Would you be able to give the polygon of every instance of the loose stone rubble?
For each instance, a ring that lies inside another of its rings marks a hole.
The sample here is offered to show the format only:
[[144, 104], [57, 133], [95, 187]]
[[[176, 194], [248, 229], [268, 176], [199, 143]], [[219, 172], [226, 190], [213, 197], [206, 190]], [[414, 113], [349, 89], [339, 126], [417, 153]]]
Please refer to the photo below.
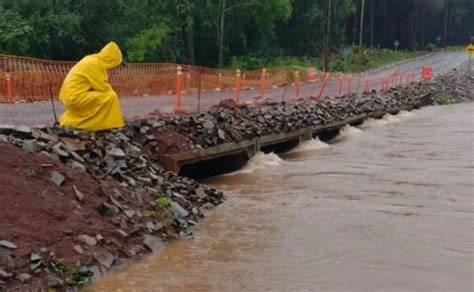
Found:
[[[44, 255], [39, 250], [30, 250], [31, 253], [43, 255], [41, 259], [32, 256], [30, 265], [25, 265], [25, 259], [16, 259], [13, 252], [17, 247], [21, 248], [22, 242], [6, 237], [0, 231], [0, 287], [4, 284], [11, 288], [35, 284], [21, 287], [31, 289], [50, 287], [72, 287], [83, 284], [102, 275], [113, 266], [121, 264], [127, 259], [163, 249], [169, 240], [193, 235], [189, 227], [202, 219], [204, 207], [220, 205], [225, 200], [222, 192], [203, 185], [193, 180], [166, 171], [151, 158], [150, 153], [159, 145], [143, 123], [134, 122], [119, 130], [94, 133], [89, 133], [43, 127], [34, 128], [1, 126], [0, 132], [7, 142], [27, 151], [31, 155], [40, 155], [56, 163], [64, 164], [77, 171], [91, 174], [101, 183], [116, 182], [118, 187], [107, 191], [110, 195], [98, 200], [102, 202], [94, 206], [98, 215], [102, 216], [104, 223], [111, 222], [115, 227], [105, 238], [99, 234], [76, 234], [71, 230], [62, 230], [64, 236], [71, 236], [70, 253], [89, 259], [76, 269], [64, 265], [60, 257], [51, 250]], [[24, 177], [43, 177], [58, 188], [69, 187], [70, 197], [77, 212], [86, 207], [86, 203], [92, 198], [90, 194], [86, 196], [84, 186], [77, 187], [75, 177], [63, 170], [48, 170], [54, 164], [42, 164], [43, 173], [28, 169]], [[11, 256], [11, 267], [3, 266], [7, 261], [4, 257]], [[65, 275], [71, 270], [75, 271], [73, 277]], [[11, 196], [6, 193], [0, 195]]]
[[[16, 267], [15, 251], [22, 243], [11, 238], [0, 238], [0, 285], [5, 284], [11, 287], [17, 283], [24, 284], [41, 275], [43, 287], [60, 287], [81, 285], [104, 274], [112, 266], [123, 263], [125, 259], [150, 252], [162, 250], [174, 235], [166, 232], [171, 227], [181, 238], [190, 235], [189, 226], [197, 223], [203, 216], [204, 210], [220, 204], [224, 201], [223, 193], [192, 180], [164, 170], [157, 162], [160, 155], [171, 154], [279, 133], [289, 132], [310, 126], [323, 125], [364, 113], [383, 112], [396, 108], [409, 107], [418, 108], [424, 106], [442, 103], [441, 92], [449, 92], [452, 102], [468, 101], [474, 99], [473, 77], [454, 71], [429, 84], [415, 84], [407, 88], [396, 87], [382, 94], [372, 93], [361, 96], [344, 96], [340, 98], [317, 100], [310, 98], [306, 101], [291, 103], [271, 103], [258, 107], [241, 107], [228, 100], [204, 113], [161, 117], [152, 114], [149, 118], [130, 122], [122, 129], [93, 133], [46, 127], [29, 128], [0, 125], [0, 143], [8, 142], [33, 155], [41, 155], [68, 166], [73, 170], [93, 175], [100, 182], [116, 181], [120, 188], [109, 189], [106, 195], [95, 208], [105, 221], [114, 224], [113, 234], [75, 234], [70, 230], [63, 230], [64, 235], [74, 237], [70, 250], [78, 256], [89, 255], [90, 262], [76, 268], [72, 278], [64, 274], [65, 270], [54, 251], [43, 248], [28, 255], [29, 267], [25, 271]], [[55, 170], [49, 172], [47, 179], [59, 188], [70, 185], [74, 205], [79, 209], [91, 196], [75, 185], [74, 178], [63, 172]], [[104, 246], [116, 246], [124, 255], [116, 254]]]
[[258, 107], [236, 107], [231, 108], [218, 106], [211, 108], [209, 112], [180, 116], [164, 117], [152, 123], [146, 123], [146, 127], [151, 127], [157, 137], [163, 132], [172, 137], [171, 133], [185, 141], [184, 146], [168, 147], [167, 155], [183, 151], [211, 147], [222, 144], [250, 139], [267, 135], [289, 132], [310, 126], [324, 125], [330, 123], [343, 120], [356, 115], [374, 112], [381, 112], [406, 106], [415, 107], [420, 107], [431, 103], [431, 93], [422, 86], [417, 85], [409, 88], [394, 88], [383, 94], [373, 93], [359, 97], [352, 95], [333, 99], [313, 100], [291, 103], [271, 103]]
[[474, 99], [474, 70], [471, 74], [467, 73], [468, 69], [467, 63], [454, 70], [437, 78], [432, 82], [427, 85], [428, 90], [434, 95], [433, 104], [439, 105], [440, 104], [453, 103], [472, 102]]
[[465, 74], [465, 68], [461, 68], [444, 75], [429, 83], [417, 83], [407, 87], [394, 87], [383, 93], [377, 93], [373, 92], [362, 96], [348, 95], [338, 98], [327, 98], [320, 100], [310, 97], [309, 100], [291, 103], [270, 103], [257, 107], [251, 107], [239, 106], [231, 100], [226, 100], [204, 113], [165, 117], [155, 121], [145, 123], [146, 127], [151, 127], [155, 136], [180, 137], [175, 144], [172, 139], [166, 139], [166, 149], [162, 149], [161, 153], [172, 154], [188, 150], [212, 147], [221, 144], [274, 134], [289, 132], [310, 126], [323, 125], [333, 122], [344, 120], [349, 117], [364, 113], [383, 112], [396, 108], [410, 107], [419, 108], [423, 106], [442, 104], [442, 94], [450, 94], [450, 102], [465, 102], [474, 100], [474, 75]]

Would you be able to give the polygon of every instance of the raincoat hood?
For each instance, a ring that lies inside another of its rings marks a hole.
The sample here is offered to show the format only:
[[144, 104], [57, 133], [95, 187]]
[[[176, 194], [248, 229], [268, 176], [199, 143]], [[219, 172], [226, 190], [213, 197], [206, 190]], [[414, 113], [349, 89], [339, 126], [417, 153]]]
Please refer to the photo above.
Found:
[[114, 68], [118, 66], [122, 63], [122, 54], [120, 49], [118, 45], [114, 42], [110, 42], [97, 54], [96, 55], [104, 64], [106, 69], [110, 69]]

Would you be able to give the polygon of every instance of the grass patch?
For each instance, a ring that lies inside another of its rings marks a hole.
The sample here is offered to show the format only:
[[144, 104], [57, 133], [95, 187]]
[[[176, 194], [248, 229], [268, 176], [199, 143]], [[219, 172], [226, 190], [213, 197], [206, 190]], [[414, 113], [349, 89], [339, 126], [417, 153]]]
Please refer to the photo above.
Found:
[[451, 100], [452, 98], [448, 91], [442, 91], [440, 95], [440, 101], [442, 105], [447, 105], [451, 104]]
[[158, 212], [153, 210], [149, 210], [147, 209], [143, 211], [143, 215], [146, 217], [154, 217], [158, 216]]
[[[358, 47], [352, 47], [348, 49], [348, 54], [346, 59], [344, 59], [341, 52], [331, 54], [329, 67], [331, 72], [342, 72], [359, 73], [374, 68], [380, 67], [388, 64], [405, 60], [421, 56], [431, 52], [442, 51], [435, 47], [428, 47], [424, 50], [410, 51], [412, 50], [399, 50], [399, 51], [384, 49], [378, 49], [366, 48], [363, 50], [362, 57], [359, 57]], [[245, 55], [243, 56], [233, 57], [229, 68], [247, 70], [253, 70], [263, 68], [285, 67], [289, 66], [304, 67], [314, 67], [321, 71], [324, 69], [324, 60], [322, 56], [313, 58], [306, 58], [286, 56], [282, 56], [268, 59], [256, 57], [255, 55]], [[450, 47], [443, 50], [448, 51], [457, 51], [463, 48], [459, 47]]]
[[171, 213], [172, 214], [176, 213], [177, 211], [176, 207], [173, 202], [169, 198], [165, 197], [158, 197], [160, 198], [156, 198], [155, 201], [154, 201], [157, 206], [158, 207]]
[[155, 224], [155, 230], [157, 231], [161, 231], [165, 230], [165, 231], [169, 228], [174, 224], [174, 221], [170, 219], [165, 219], [167, 220], [164, 220]]

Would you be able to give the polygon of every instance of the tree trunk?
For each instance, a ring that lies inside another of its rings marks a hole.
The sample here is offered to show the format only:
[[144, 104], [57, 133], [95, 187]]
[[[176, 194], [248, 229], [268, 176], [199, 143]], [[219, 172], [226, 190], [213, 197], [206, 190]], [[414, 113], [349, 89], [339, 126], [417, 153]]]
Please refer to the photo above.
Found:
[[194, 9], [189, 2], [189, 0], [188, 0], [184, 3], [186, 4], [185, 23], [184, 33], [185, 35], [186, 55], [187, 63], [193, 65], [197, 64], [196, 63], [195, 57], [194, 34], [194, 26], [193, 9]]
[[352, 32], [352, 45], [355, 46], [356, 42], [357, 33], [358, 21], [358, 17], [357, 8], [356, 11], [354, 13], [353, 23]]
[[186, 37], [186, 42], [187, 58], [188, 64], [195, 65], [196, 63], [195, 57], [194, 38], [194, 29], [195, 28], [191, 27], [187, 29], [185, 33]]
[[218, 66], [222, 68], [224, 61], [223, 56], [224, 38], [225, 24], [226, 4], [226, 0], [221, 0], [221, 7], [219, 21], [219, 25], [217, 35], [218, 33]]
[[411, 23], [410, 36], [410, 47], [414, 49], [415, 49], [416, 35], [416, 20], [417, 10], [417, 6], [414, 2], [413, 6]]
[[326, 24], [325, 53], [325, 71], [329, 73], [329, 56], [330, 46], [331, 18], [331, 0], [327, 0], [326, 3]]
[[444, 36], [443, 40], [444, 46], [445, 48], [447, 46], [448, 30], [448, 0], [445, 0], [444, 5]]
[[370, 39], [370, 45], [372, 49], [374, 46], [374, 38], [375, 20], [375, 0], [371, 0], [371, 16]]

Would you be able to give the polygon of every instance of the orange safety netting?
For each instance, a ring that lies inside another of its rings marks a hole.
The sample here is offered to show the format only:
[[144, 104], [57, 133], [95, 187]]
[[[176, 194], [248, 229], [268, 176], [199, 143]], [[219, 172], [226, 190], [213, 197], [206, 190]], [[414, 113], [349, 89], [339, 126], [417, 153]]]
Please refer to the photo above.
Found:
[[[192, 92], [200, 89], [204, 91], [215, 91], [234, 90], [236, 86], [236, 70], [218, 69], [168, 63], [151, 63], [147, 64], [128, 64], [109, 71], [110, 82], [120, 96], [134, 97], [139, 96], [159, 96], [175, 94], [176, 90], [178, 65], [182, 67], [183, 73], [183, 81], [182, 90], [186, 92]], [[76, 63], [65, 61], [52, 61], [5, 55], [0, 55], [0, 102], [30, 101], [47, 100], [52, 96], [57, 98], [62, 82], [69, 70]], [[305, 81], [307, 77], [307, 69], [299, 67], [282, 67], [263, 70], [241, 71], [241, 89], [279, 87], [293, 83], [293, 75], [295, 71], [300, 72], [300, 81]]]

